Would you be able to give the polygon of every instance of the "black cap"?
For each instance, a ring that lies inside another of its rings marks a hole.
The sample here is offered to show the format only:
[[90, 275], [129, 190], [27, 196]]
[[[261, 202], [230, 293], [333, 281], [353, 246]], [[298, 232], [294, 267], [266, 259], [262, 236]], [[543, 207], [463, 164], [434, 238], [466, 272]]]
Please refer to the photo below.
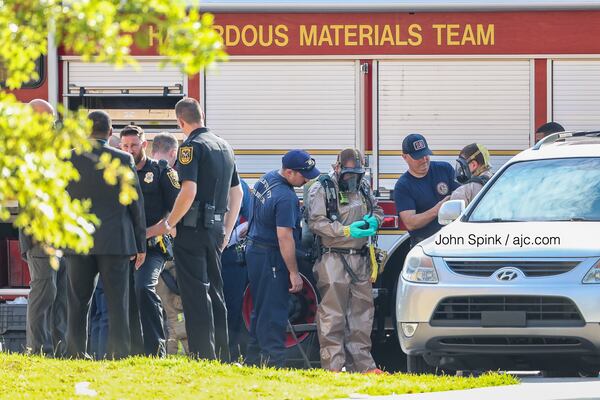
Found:
[[429, 148], [426, 140], [422, 134], [413, 133], [405, 137], [402, 144], [402, 149], [403, 153], [409, 155], [416, 160], [432, 154], [431, 150]]

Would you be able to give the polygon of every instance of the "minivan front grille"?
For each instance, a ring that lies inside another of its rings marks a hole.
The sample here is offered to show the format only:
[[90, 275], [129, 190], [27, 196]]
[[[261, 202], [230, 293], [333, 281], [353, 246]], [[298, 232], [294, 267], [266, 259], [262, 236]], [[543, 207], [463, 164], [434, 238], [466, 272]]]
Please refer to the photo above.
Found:
[[582, 343], [580, 339], [571, 337], [567, 337], [521, 336], [474, 336], [470, 337], [466, 336], [464, 337], [451, 337], [439, 339], [439, 343], [443, 345], [483, 346], [570, 346], [580, 346]]
[[488, 277], [501, 268], [511, 267], [521, 270], [526, 277], [541, 277], [558, 275], [569, 272], [578, 265], [579, 261], [510, 261], [496, 260], [492, 261], [484, 260], [470, 261], [472, 260], [461, 260], [445, 259], [446, 264], [455, 273], [463, 275], [481, 277]]
[[580, 326], [586, 324], [576, 305], [569, 298], [550, 296], [461, 296], [445, 298], [437, 305], [430, 322], [432, 326], [482, 326], [483, 317], [521, 316], [527, 326]]

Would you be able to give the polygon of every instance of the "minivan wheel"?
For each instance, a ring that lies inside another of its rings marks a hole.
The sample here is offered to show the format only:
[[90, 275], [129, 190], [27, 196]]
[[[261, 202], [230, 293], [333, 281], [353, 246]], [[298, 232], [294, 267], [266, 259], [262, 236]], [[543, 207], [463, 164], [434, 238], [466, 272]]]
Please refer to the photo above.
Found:
[[406, 360], [407, 358], [407, 372], [415, 374], [436, 374], [436, 368], [428, 364], [422, 356], [414, 355], [407, 355]]

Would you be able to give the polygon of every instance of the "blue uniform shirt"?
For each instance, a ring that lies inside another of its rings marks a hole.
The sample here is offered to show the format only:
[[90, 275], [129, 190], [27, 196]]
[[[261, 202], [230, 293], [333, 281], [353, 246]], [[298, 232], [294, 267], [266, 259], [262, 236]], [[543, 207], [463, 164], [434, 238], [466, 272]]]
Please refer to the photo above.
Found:
[[266, 174], [258, 180], [254, 186], [254, 192], [252, 198], [249, 237], [254, 240], [269, 245], [277, 246], [278, 241], [276, 227], [285, 227], [294, 228], [294, 236], [297, 243], [300, 239], [300, 213], [299, 200], [292, 186], [275, 170]]
[[[240, 212], [238, 217], [242, 217], [247, 220], [249, 219], [249, 215], [251, 203], [251, 193], [248, 184], [242, 179], [240, 179], [240, 183], [243, 191], [243, 197]], [[239, 218], [238, 219], [238, 224], [239, 222]]]
[[[394, 199], [397, 213], [408, 210], [414, 210], [418, 214], [422, 213], [432, 208], [441, 200], [461, 185], [455, 179], [455, 172], [453, 167], [449, 163], [445, 162], [431, 161], [429, 171], [424, 177], [420, 178], [415, 177], [407, 171], [398, 179], [395, 185], [394, 192]], [[441, 229], [441, 226], [436, 218], [427, 225], [410, 233], [414, 238], [424, 239], [431, 236]]]

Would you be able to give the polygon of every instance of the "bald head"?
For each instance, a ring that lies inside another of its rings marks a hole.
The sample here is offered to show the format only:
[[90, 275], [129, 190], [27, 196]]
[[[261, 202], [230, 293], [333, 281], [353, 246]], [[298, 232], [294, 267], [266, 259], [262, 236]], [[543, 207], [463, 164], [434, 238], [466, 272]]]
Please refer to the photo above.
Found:
[[55, 112], [54, 109], [51, 104], [46, 101], [42, 99], [35, 99], [31, 101], [30, 100], [29, 104], [34, 111], [34, 112], [42, 114], [46, 113], [55, 116]]
[[108, 141], [108, 145], [111, 147], [116, 148], [120, 148], [120, 144], [121, 140], [118, 136], [113, 134], [114, 135], [109, 136]]

